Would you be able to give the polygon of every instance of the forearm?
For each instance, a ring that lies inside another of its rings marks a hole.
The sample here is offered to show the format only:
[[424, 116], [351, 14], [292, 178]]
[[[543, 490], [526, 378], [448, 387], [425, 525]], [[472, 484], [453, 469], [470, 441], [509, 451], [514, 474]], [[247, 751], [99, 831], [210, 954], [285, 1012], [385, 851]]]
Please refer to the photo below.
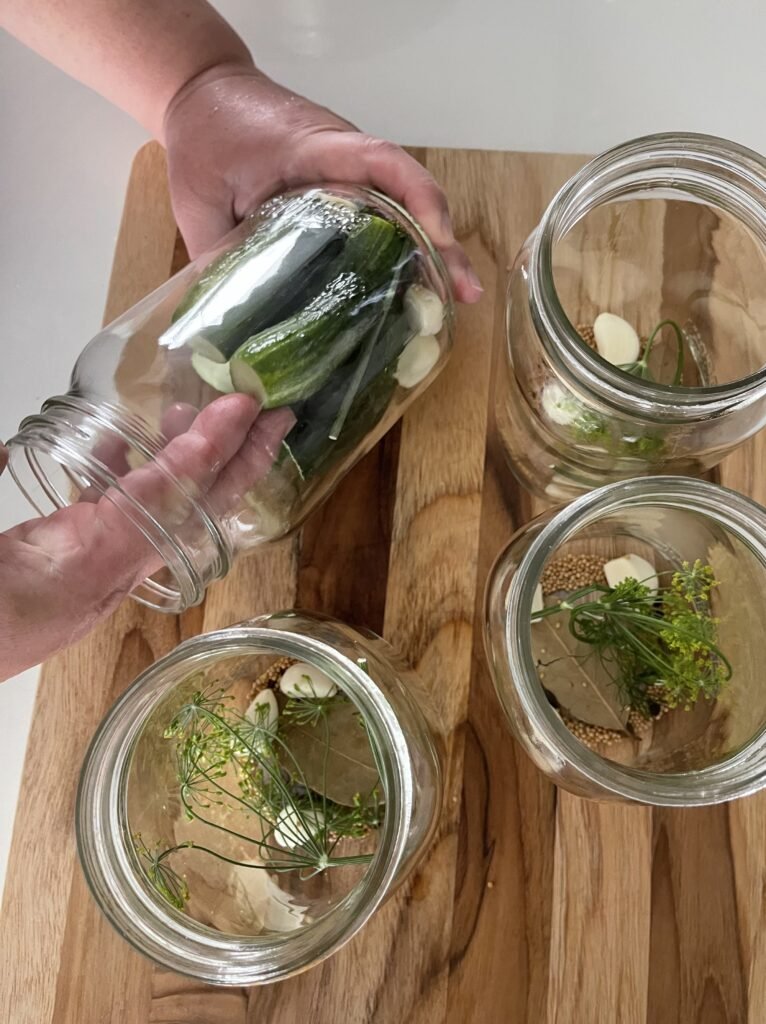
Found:
[[163, 116], [171, 100], [186, 83], [207, 69], [220, 64], [248, 64], [252, 61], [246, 46], [224, 19], [204, 0], [0, 0], [0, 25], [32, 49], [127, 112], [156, 137], [162, 139]]

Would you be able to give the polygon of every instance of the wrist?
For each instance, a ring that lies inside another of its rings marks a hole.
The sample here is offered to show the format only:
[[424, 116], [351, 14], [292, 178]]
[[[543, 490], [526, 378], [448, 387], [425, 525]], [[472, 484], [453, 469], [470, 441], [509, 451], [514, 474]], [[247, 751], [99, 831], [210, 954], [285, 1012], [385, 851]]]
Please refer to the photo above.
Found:
[[246, 78], [262, 81], [264, 85], [270, 82], [267, 76], [256, 67], [249, 53], [243, 45], [243, 53], [216, 60], [198, 70], [181, 85], [167, 104], [160, 122], [161, 126], [156, 136], [162, 144], [166, 145], [169, 123], [180, 109], [187, 106], [196, 94], [203, 89], [209, 92], [209, 87], [237, 78]]

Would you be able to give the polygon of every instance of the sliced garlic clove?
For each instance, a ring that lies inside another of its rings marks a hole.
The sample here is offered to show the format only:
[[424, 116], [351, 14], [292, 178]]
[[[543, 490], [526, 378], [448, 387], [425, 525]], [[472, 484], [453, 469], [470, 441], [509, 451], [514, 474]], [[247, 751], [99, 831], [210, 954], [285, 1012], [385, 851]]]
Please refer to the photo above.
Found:
[[552, 422], [562, 426], [568, 426], [573, 423], [582, 408], [574, 397], [566, 391], [561, 385], [554, 381], [549, 381], [543, 388], [541, 396], [541, 402], [543, 410], [547, 416]]
[[444, 315], [444, 305], [436, 293], [422, 285], [414, 284], [407, 289], [404, 298], [404, 310], [411, 329], [421, 335], [435, 335], [442, 329]]
[[[541, 583], [537, 583], [532, 600], [531, 612], [533, 615], [544, 610], [544, 601]], [[538, 622], [542, 620], [533, 620], [533, 622]]]
[[394, 376], [400, 386], [406, 389], [410, 389], [414, 387], [427, 377], [438, 361], [442, 349], [437, 339], [433, 336], [419, 335], [410, 340], [401, 353], [398, 360]]
[[659, 580], [654, 566], [644, 558], [634, 553], [631, 553], [606, 562], [604, 566], [604, 573], [608, 584], [612, 589], [628, 578], [632, 578], [648, 588], [652, 594], [657, 594], [659, 587]]
[[337, 691], [337, 685], [330, 677], [315, 667], [306, 663], [299, 662], [292, 665], [284, 672], [279, 681], [279, 689], [286, 696], [294, 699], [309, 698], [327, 698], [335, 695]]
[[599, 354], [607, 361], [618, 366], [634, 363], [638, 360], [640, 352], [640, 339], [632, 325], [620, 317], [612, 313], [604, 312], [597, 317], [593, 325], [594, 336]]
[[272, 732], [277, 724], [279, 716], [279, 707], [273, 690], [267, 687], [257, 694], [245, 712], [245, 716], [250, 722]]
[[299, 846], [304, 846], [315, 841], [317, 835], [321, 832], [325, 825], [325, 817], [321, 811], [308, 809], [300, 813], [293, 807], [285, 807], [278, 815], [274, 825], [273, 838], [276, 843], [283, 848], [292, 850]]

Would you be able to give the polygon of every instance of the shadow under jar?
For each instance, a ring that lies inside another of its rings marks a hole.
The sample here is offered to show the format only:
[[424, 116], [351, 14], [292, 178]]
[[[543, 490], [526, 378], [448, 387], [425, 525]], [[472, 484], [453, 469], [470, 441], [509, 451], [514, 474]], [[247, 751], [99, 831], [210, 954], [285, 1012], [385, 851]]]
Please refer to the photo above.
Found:
[[187, 641], [142, 674], [104, 719], [88, 751], [81, 775], [76, 816], [79, 855], [93, 895], [112, 925], [138, 950], [168, 968], [217, 984], [248, 985], [280, 980], [320, 962], [352, 937], [412, 870], [433, 836], [441, 806], [443, 736], [422, 683], [382, 639], [321, 617], [291, 611], [254, 620]]
[[581, 796], [674, 806], [710, 804], [747, 795], [766, 785], [766, 700], [761, 653], [766, 621], [766, 511], [747, 498], [707, 482], [678, 477], [654, 477], [613, 484], [581, 497], [562, 511], [546, 513], [518, 532], [494, 565], [486, 590], [485, 643], [496, 690], [516, 737], [537, 766], [557, 784]]
[[40, 414], [26, 418], [9, 444], [11, 475], [40, 515], [80, 502], [98, 502], [102, 523], [125, 539], [125, 563], [142, 567], [133, 596], [151, 606], [177, 612], [201, 600], [208, 583], [225, 575], [237, 554], [295, 529], [441, 370], [451, 345], [453, 312], [447, 275], [441, 258], [417, 224], [391, 200], [367, 190], [338, 185], [302, 189], [271, 199], [241, 224], [212, 252], [203, 255], [100, 332], [87, 346], [75, 365], [68, 394], [48, 399]]
[[756, 153], [720, 139], [690, 133], [648, 136], [622, 145], [592, 160], [561, 189], [517, 257], [508, 283], [507, 342], [495, 387], [495, 419], [514, 474], [532, 492], [557, 502], [618, 479], [668, 472], [702, 474], [766, 423], [766, 162]]

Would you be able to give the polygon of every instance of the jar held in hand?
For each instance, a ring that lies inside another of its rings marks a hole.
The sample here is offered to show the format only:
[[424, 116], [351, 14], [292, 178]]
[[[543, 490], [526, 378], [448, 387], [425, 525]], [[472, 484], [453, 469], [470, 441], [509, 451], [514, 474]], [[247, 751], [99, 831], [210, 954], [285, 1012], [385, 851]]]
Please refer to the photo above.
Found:
[[41, 515], [77, 501], [94, 501], [106, 495], [157, 550], [156, 569], [133, 594], [145, 603], [173, 612], [200, 601], [209, 582], [225, 575], [237, 554], [293, 530], [331, 491], [337, 482], [378, 440], [441, 369], [451, 344], [453, 310], [443, 262], [417, 224], [391, 200], [361, 188], [325, 187], [297, 190], [270, 200], [232, 232], [214, 252], [202, 256], [99, 333], [77, 359], [68, 394], [47, 400], [40, 414], [26, 418], [10, 445], [10, 473]]

